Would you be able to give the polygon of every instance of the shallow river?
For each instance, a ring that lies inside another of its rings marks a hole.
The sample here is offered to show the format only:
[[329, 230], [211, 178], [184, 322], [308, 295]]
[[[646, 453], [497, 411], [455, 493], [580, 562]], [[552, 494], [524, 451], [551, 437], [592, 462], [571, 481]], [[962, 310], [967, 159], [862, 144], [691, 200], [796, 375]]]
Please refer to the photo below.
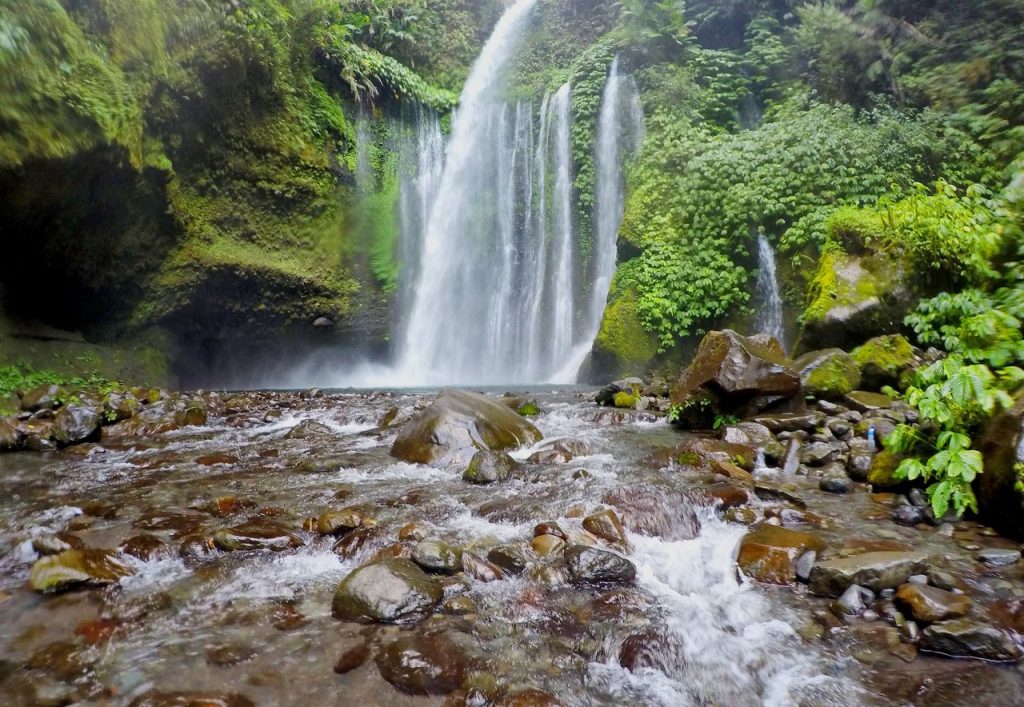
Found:
[[[400, 422], [428, 403], [431, 396], [393, 393], [342, 393], [315, 398], [271, 393], [213, 396], [209, 425], [141, 436], [115, 436], [61, 453], [0, 455], [0, 704], [128, 704], [143, 694], [180, 691], [243, 695], [256, 704], [394, 705], [443, 703], [445, 697], [403, 695], [382, 678], [377, 664], [395, 638], [416, 633], [446, 652], [445, 635], [469, 639], [448, 661], [464, 676], [469, 699], [448, 704], [487, 704], [483, 697], [521, 693], [519, 704], [545, 704], [536, 688], [566, 705], [686, 705], [1017, 704], [1024, 686], [1017, 668], [922, 657], [910, 664], [878, 648], [881, 623], [823, 632], [812, 616], [828, 604], [787, 588], [764, 588], [738, 579], [733, 558], [746, 526], [726, 520], [706, 492], [717, 480], [650, 461], [652, 451], [677, 445], [681, 436], [661, 420], [597, 408], [586, 391], [531, 392], [543, 411], [535, 420], [546, 441], [514, 453], [521, 461], [560, 438], [570, 439], [579, 454], [566, 463], [530, 462], [512, 481], [479, 487], [461, 481], [462, 468], [435, 468], [398, 462], [388, 454], [396, 433], [377, 426], [393, 407]], [[537, 523], [554, 520], [571, 537], [582, 537], [581, 517], [602, 508], [606, 494], [624, 485], [639, 499], [650, 525], [672, 538], [675, 523], [689, 523], [691, 506], [701, 521], [697, 538], [671, 541], [630, 532], [628, 556], [638, 568], [635, 587], [574, 587], [541, 559], [522, 576], [451, 584], [449, 591], [465, 598], [416, 627], [368, 626], [341, 622], [331, 616], [332, 594], [347, 573], [397, 541], [400, 529], [416, 521], [434, 537], [484, 557], [494, 544], [529, 540]], [[115, 548], [143, 533], [165, 542], [170, 550], [147, 562], [127, 557], [136, 573], [111, 587], [44, 596], [26, 588], [34, 538], [67, 529], [90, 547]], [[877, 505], [863, 490], [841, 499], [819, 492], [816, 483], [794, 476], [791, 481], [816, 515], [817, 531], [832, 542], [901, 543], [949, 552], [950, 538], [869, 519]], [[257, 516], [286, 524], [305, 544], [285, 551], [218, 552], [200, 542], [183, 558], [181, 545]], [[376, 523], [334, 551], [335, 539], [301, 530], [306, 518], [352, 505], [364, 506]], [[1006, 593], [1021, 592], [1019, 576], [979, 578]], [[305, 419], [329, 426], [331, 433], [288, 434]], [[779, 508], [780, 501], [754, 499], [748, 506], [758, 518]], [[342, 675], [334, 671], [342, 655], [351, 658]]]

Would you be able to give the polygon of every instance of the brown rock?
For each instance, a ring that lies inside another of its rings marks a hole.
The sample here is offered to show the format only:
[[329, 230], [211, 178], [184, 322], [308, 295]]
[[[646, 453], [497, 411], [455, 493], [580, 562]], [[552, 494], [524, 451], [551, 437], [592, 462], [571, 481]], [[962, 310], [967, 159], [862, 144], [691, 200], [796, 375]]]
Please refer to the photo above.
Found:
[[797, 580], [796, 564], [801, 555], [808, 551], [820, 552], [825, 546], [824, 542], [816, 535], [766, 524], [753, 526], [741, 542], [737, 563], [741, 571], [747, 576], [761, 582], [775, 584], [788, 584]]
[[624, 547], [628, 544], [624, 529], [620, 520], [616, 513], [611, 510], [604, 510], [586, 517], [582, 524], [584, 529], [596, 536], [612, 544]]
[[928, 623], [965, 616], [971, 609], [973, 602], [965, 595], [945, 591], [932, 586], [912, 584], [904, 584], [898, 588], [895, 598], [897, 602], [908, 608], [915, 619]]

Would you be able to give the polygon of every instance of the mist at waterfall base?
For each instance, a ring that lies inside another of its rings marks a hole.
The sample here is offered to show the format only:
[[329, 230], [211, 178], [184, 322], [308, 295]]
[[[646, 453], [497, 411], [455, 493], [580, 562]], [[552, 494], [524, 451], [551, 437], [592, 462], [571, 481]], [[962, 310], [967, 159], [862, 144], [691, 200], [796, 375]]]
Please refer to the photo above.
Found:
[[520, 0], [503, 15], [468, 77], [446, 144], [436, 115], [424, 110], [415, 117], [415, 129], [396, 146], [402, 171], [399, 201], [400, 239], [397, 250], [401, 273], [395, 297], [392, 360], [334, 364], [323, 355], [290, 372], [280, 383], [292, 386], [402, 388], [450, 385], [573, 384], [597, 334], [616, 263], [616, 241], [624, 207], [623, 162], [640, 147], [644, 120], [635, 85], [614, 60], [604, 87], [596, 133], [593, 233], [589, 247], [584, 247], [573, 190], [574, 173], [571, 146], [573, 91], [568, 83], [535, 102], [506, 100], [505, 72], [527, 32], [535, 0]]

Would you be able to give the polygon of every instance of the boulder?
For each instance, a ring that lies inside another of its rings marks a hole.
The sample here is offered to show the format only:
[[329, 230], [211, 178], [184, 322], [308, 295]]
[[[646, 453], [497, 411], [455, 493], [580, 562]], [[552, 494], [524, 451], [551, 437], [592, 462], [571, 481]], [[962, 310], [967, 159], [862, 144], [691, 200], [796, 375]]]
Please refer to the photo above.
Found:
[[862, 380], [859, 366], [852, 356], [841, 349], [834, 348], [807, 353], [797, 359], [792, 366], [798, 371], [805, 392], [819, 399], [834, 400], [842, 400], [845, 395], [859, 388]]
[[403, 693], [414, 695], [447, 695], [461, 688], [473, 669], [480, 663], [480, 650], [471, 636], [462, 632], [448, 629], [429, 633], [416, 633], [399, 637], [387, 645], [376, 657], [376, 663], [382, 677]]
[[[800, 393], [800, 379], [785, 356], [779, 343], [774, 339], [764, 336], [744, 337], [731, 330], [711, 332], [705, 336], [693, 360], [672, 389], [670, 397], [673, 404], [682, 406], [684, 414], [693, 407], [703, 413], [702, 418], [709, 418], [723, 414], [752, 415]], [[711, 427], [695, 419], [689, 420], [683, 415], [681, 422], [690, 426]]]
[[1018, 661], [1022, 656], [1021, 649], [1008, 633], [993, 626], [965, 618], [932, 624], [922, 632], [919, 647], [921, 651], [932, 652], [954, 657], [971, 657], [994, 661]]
[[826, 544], [817, 536], [809, 533], [792, 530], [769, 524], [753, 526], [740, 543], [737, 565], [744, 575], [760, 582], [775, 584], [788, 584], [797, 580], [797, 560], [808, 551], [821, 552]]
[[633, 582], [636, 576], [636, 567], [631, 561], [614, 553], [599, 549], [582, 545], [573, 545], [565, 550], [565, 561], [572, 581], [577, 584], [586, 584], [629, 583]]
[[18, 427], [13, 417], [11, 420], [5, 419], [0, 419], [0, 452], [13, 451], [19, 450], [24, 442], [25, 435]]
[[878, 592], [884, 589], [896, 588], [905, 582], [912, 575], [924, 573], [928, 569], [927, 556], [920, 552], [906, 551], [876, 551], [818, 562], [811, 570], [809, 581], [811, 593], [824, 596], [839, 596], [851, 585], [856, 584]]
[[365, 525], [372, 524], [372, 519], [369, 513], [369, 509], [361, 506], [354, 506], [336, 511], [325, 511], [318, 516], [315, 524], [317, 532], [323, 535], [330, 535], [339, 536]]
[[998, 530], [1019, 540], [1024, 539], [1024, 496], [1016, 488], [1019, 465], [1024, 464], [1024, 394], [1018, 394], [1012, 407], [993, 417], [983, 428], [977, 448], [982, 452], [985, 462], [985, 472], [976, 478], [975, 488], [982, 520]]
[[53, 384], [45, 384], [36, 387], [21, 396], [21, 410], [29, 412], [34, 412], [45, 409], [52, 409], [58, 406], [60, 399], [65, 397], [65, 392], [61, 386]]
[[681, 491], [648, 484], [640, 484], [629, 486], [620, 486], [606, 493], [601, 500], [617, 509], [622, 525], [631, 531], [646, 536], [659, 537], [668, 542], [693, 539], [699, 534], [701, 526], [691, 498]]
[[865, 414], [877, 413], [881, 411], [891, 409], [894, 405], [894, 401], [887, 396], [880, 393], [869, 392], [865, 391], [854, 391], [845, 396], [845, 403], [852, 409]]
[[904, 336], [897, 334], [873, 338], [852, 352], [852, 357], [860, 367], [864, 386], [870, 390], [879, 390], [885, 386], [899, 386], [903, 375], [911, 371], [921, 362], [911, 344]]
[[490, 564], [509, 574], [516, 575], [522, 573], [534, 558], [531, 547], [518, 544], [511, 543], [497, 546], [489, 550], [487, 558]]
[[59, 410], [55, 417], [52, 432], [54, 439], [61, 447], [97, 439], [99, 438], [101, 421], [100, 409], [87, 403], [72, 403]]
[[900, 259], [893, 256], [891, 252], [859, 256], [832, 251], [822, 254], [812, 286], [812, 300], [802, 316], [804, 324], [798, 349], [805, 351], [815, 348], [837, 347], [848, 350], [874, 336], [901, 329], [904, 318], [920, 298], [911, 290], [909, 278], [905, 277]]
[[392, 446], [391, 454], [404, 461], [439, 465], [468, 461], [477, 451], [510, 449], [537, 442], [542, 438], [540, 431], [527, 420], [498, 401], [481, 394], [458, 390], [444, 390], [428, 408], [405, 425]]
[[481, 450], [474, 454], [462, 477], [467, 482], [477, 484], [487, 484], [508, 480], [516, 469], [521, 465], [506, 452], [491, 450]]
[[966, 595], [949, 592], [932, 586], [908, 583], [900, 586], [895, 595], [896, 602], [906, 607], [910, 612], [914, 619], [927, 623], [931, 623], [964, 616], [970, 611], [973, 602]]
[[766, 427], [773, 433], [792, 432], [802, 431], [813, 432], [825, 425], [828, 417], [823, 413], [815, 411], [802, 413], [786, 413], [756, 416], [753, 421]]
[[134, 574], [134, 570], [129, 566], [113, 551], [97, 549], [75, 549], [44, 557], [36, 561], [30, 572], [29, 585], [33, 590], [41, 592], [51, 592], [64, 590], [83, 585], [101, 585], [114, 583], [125, 577]]
[[736, 444], [754, 448], [763, 448], [775, 441], [772, 433], [766, 426], [757, 422], [747, 421], [726, 427], [721, 437], [722, 441], [731, 444]]
[[368, 563], [354, 570], [340, 583], [334, 595], [331, 612], [335, 618], [348, 621], [391, 623], [402, 623], [420, 620], [430, 613], [443, 596], [442, 588], [411, 560], [402, 558], [390, 558]]

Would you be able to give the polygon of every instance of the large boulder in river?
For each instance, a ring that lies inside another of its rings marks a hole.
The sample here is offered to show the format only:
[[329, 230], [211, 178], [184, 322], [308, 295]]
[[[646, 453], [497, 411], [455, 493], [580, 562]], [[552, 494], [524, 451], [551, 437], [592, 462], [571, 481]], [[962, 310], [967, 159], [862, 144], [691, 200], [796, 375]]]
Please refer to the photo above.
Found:
[[81, 404], [73, 403], [62, 408], [55, 417], [52, 434], [55, 441], [61, 446], [67, 446], [99, 438], [101, 424], [100, 409], [96, 406], [86, 403]]
[[[799, 394], [801, 388], [800, 377], [787, 359], [778, 341], [763, 335], [744, 337], [731, 330], [709, 332], [702, 341], [695, 357], [671, 391], [671, 402], [683, 408], [683, 426], [710, 427], [715, 415], [725, 414], [751, 415]], [[703, 413], [693, 420], [685, 413], [697, 409]]]
[[1010, 634], [993, 626], [966, 618], [932, 624], [922, 632], [919, 648], [926, 652], [933, 652], [952, 657], [971, 657], [985, 660], [1006, 662], [1021, 660], [1022, 651]]
[[978, 448], [985, 459], [985, 472], [977, 477], [975, 487], [980, 513], [984, 521], [1002, 532], [1020, 539], [1024, 539], [1024, 496], [1015, 488], [1018, 481], [1018, 469], [1024, 469], [1024, 444], [1024, 393], [1016, 398], [1013, 407], [995, 416], [984, 426]]
[[422, 413], [405, 425], [392, 447], [391, 455], [408, 462], [441, 465], [468, 461], [478, 450], [501, 450], [519, 447], [539, 441], [543, 436], [536, 427], [502, 403], [485, 395], [459, 390], [445, 390]]
[[842, 400], [844, 396], [859, 388], [861, 384], [861, 374], [859, 366], [852, 356], [840, 349], [833, 348], [808, 353], [798, 358], [794, 363], [794, 367], [799, 373], [805, 392], [820, 399], [835, 400]]
[[362, 566], [353, 571], [339, 584], [333, 599], [332, 608], [334, 617], [346, 621], [401, 623], [420, 620], [430, 613], [443, 596], [442, 588], [411, 560], [403, 558], [379, 560]]

